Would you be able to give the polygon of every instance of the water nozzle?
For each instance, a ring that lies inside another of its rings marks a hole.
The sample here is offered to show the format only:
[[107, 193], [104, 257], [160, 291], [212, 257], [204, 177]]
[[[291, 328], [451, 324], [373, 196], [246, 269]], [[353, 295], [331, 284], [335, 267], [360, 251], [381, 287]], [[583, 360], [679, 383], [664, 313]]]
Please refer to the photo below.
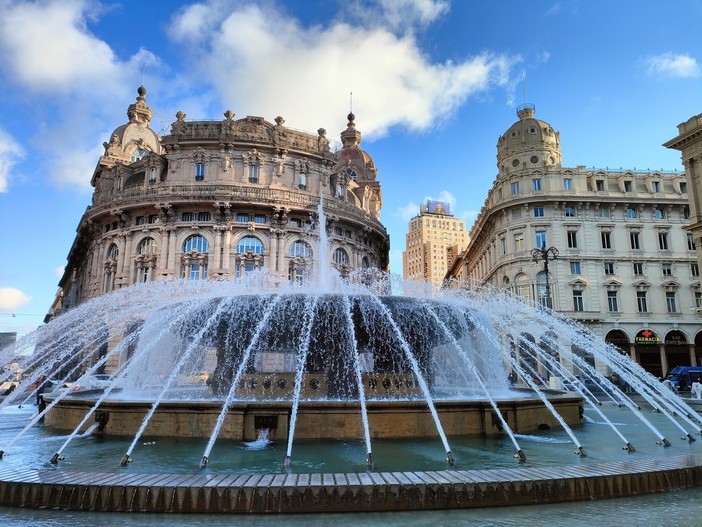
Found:
[[126, 465], [132, 462], [132, 458], [127, 454], [125, 454], [120, 463], [120, 466], [128, 466]]
[[290, 456], [286, 456], [284, 463], [284, 469], [286, 472], [290, 470], [291, 462], [291, 458]]
[[622, 448], [627, 451], [630, 452], [635, 452], [635, 449], [631, 443], [627, 442]]
[[369, 470], [374, 470], [375, 468], [374, 458], [372, 453], [368, 452], [366, 460], [367, 466]]
[[583, 457], [587, 457], [587, 455], [583, 447], [581, 446], [579, 446], [577, 450], [576, 449], [575, 454], [580, 456]]
[[56, 453], [51, 457], [50, 462], [52, 464], [57, 464], [59, 460], [61, 458], [59, 454], [60, 453]]
[[209, 460], [208, 456], [203, 456], [199, 465], [200, 468], [205, 468], [207, 465]]
[[695, 438], [689, 433], [688, 432], [687, 437], [688, 441], [690, 442], [694, 442], [695, 440]]
[[447, 462], [450, 466], [455, 467], [455, 460], [451, 451], [447, 451], [447, 455], [446, 458]]
[[522, 463], [526, 462], [527, 459], [525, 454], [524, 453], [520, 448], [515, 455], [514, 453], [514, 457], [518, 459]]

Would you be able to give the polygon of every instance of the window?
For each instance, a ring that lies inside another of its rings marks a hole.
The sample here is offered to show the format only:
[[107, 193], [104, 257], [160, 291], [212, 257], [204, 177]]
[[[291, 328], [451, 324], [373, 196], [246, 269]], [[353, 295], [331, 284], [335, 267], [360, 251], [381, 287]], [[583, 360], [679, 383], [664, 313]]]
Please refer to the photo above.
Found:
[[663, 209], [657, 208], [654, 211], [654, 215], [655, 219], [665, 219], [666, 217], [665, 211]]
[[566, 206], [564, 209], [564, 215], [567, 217], [574, 217], [576, 216], [576, 212], [574, 207], [570, 206]]
[[534, 215], [534, 217], [544, 217], [544, 208], [542, 207], [534, 207], [533, 211]]
[[144, 225], [146, 222], [146, 218], [143, 216], [138, 216], [140, 217], [136, 217], [135, 222], [136, 225]]
[[116, 261], [119, 253], [117, 245], [113, 244], [112, 244], [109, 249], [107, 259], [109, 261]]
[[181, 214], [181, 220], [184, 221], [193, 221], [194, 216], [192, 212], [185, 212]]
[[570, 271], [571, 275], [580, 275], [581, 273], [581, 262], [579, 261], [571, 261], [570, 264]]
[[546, 231], [536, 231], [535, 236], [535, 240], [536, 246], [537, 248], [541, 248], [546, 247], [547, 242], [546, 237]]
[[601, 218], [610, 218], [610, 210], [605, 207], [601, 207], [597, 209], [597, 216]]
[[632, 250], [640, 250], [640, 244], [639, 233], [637, 232], [631, 232], [630, 235], [630, 245]]
[[582, 291], [573, 291], [573, 310], [577, 312], [581, 312], [584, 311], [583, 304], [583, 300]]
[[647, 296], [645, 291], [638, 291], [637, 294], [637, 304], [638, 312], [643, 313], [644, 313], [648, 312], [647, 305]]
[[185, 242], [183, 248], [183, 252], [190, 252], [194, 250], [201, 253], [206, 253], [208, 250], [208, 242], [203, 236], [195, 235], [188, 238]]
[[521, 251], [525, 250], [525, 240], [524, 235], [523, 233], [519, 233], [514, 235], [514, 245], [515, 251]]
[[338, 248], [333, 252], [333, 260], [335, 264], [348, 266], [350, 262], [348, 254], [344, 249]]
[[344, 186], [340, 184], [338, 185], [337, 186], [337, 196], [338, 198], [343, 200], [345, 197], [345, 193]]
[[150, 168], [149, 172], [149, 176], [148, 180], [149, 184], [153, 184], [156, 183], [157, 178], [156, 173], [156, 168]]
[[632, 192], [633, 188], [633, 184], [631, 180], [628, 180], [624, 181], [624, 191], [627, 192]]
[[662, 275], [668, 277], [672, 276], [672, 264], [670, 263], [662, 263], [661, 266], [662, 271]]
[[676, 313], [677, 311], [676, 299], [675, 294], [674, 292], [666, 292], [666, 300], [667, 312], [670, 313]]
[[505, 238], [500, 238], [500, 242], [501, 254], [504, 255], [505, 255], [507, 250], [506, 246], [506, 242]]
[[513, 182], [511, 185], [511, 193], [514, 194], [519, 194], [519, 182]]
[[599, 191], [604, 191], [605, 189], [604, 184], [604, 180], [596, 180], [596, 190]]
[[660, 187], [661, 189], [660, 182], [658, 181], [653, 181], [652, 184], [652, 191], [655, 193], [660, 192]]
[[680, 192], [683, 193], [687, 193], [687, 183], [685, 182], [681, 182], [680, 185]]
[[612, 262], [604, 262], [604, 273], [606, 276], [610, 276], [615, 274], [614, 267], [614, 263]]
[[626, 218], [630, 219], [634, 219], [638, 217], [637, 211], [635, 209], [631, 208], [627, 208], [626, 211]]
[[154, 239], [149, 237], [150, 238], [146, 238], [140, 242], [137, 248], [137, 254], [142, 255], [152, 255], [156, 254], [157, 248], [156, 243]]
[[198, 215], [198, 221], [210, 221], [210, 213], [208, 212], [199, 212]]
[[576, 248], [578, 247], [577, 240], [577, 231], [568, 231], [567, 234], [567, 242], [568, 248]]
[[618, 299], [617, 292], [615, 291], [609, 291], [607, 292], [608, 304], [608, 311], [611, 312], [617, 312], [619, 311], [618, 304]]
[[662, 232], [658, 234], [659, 249], [663, 251], [665, 251], [669, 249], [668, 244], [668, 237], [667, 233]]
[[249, 222], [249, 218], [250, 218], [249, 214], [245, 213], [237, 213], [236, 220], [237, 222], [241, 222], [244, 223]]
[[696, 249], [696, 245], [695, 245], [693, 237], [691, 233], [687, 233], [687, 242], [688, 250], [693, 251], [697, 250]]
[[310, 258], [312, 255], [312, 251], [310, 246], [306, 242], [298, 240], [293, 243], [290, 248], [290, 253], [289, 253], [291, 257], [299, 257]]
[[205, 174], [205, 164], [203, 163], [196, 163], [195, 168], [195, 179], [196, 181], [200, 181], [204, 180]]
[[150, 224], [156, 223], [158, 219], [158, 215], [149, 215], [147, 218], [147, 223]]
[[257, 214], [255, 215], [254, 216], [254, 223], [259, 224], [264, 224], [267, 222], [267, 218], [265, 215]]
[[698, 263], [691, 263], [690, 266], [690, 272], [692, 277], [699, 277], [699, 267]]
[[702, 308], [702, 292], [696, 292], [694, 293], [695, 303], [695, 307], [699, 309], [700, 308]]
[[261, 255], [264, 251], [264, 247], [262, 242], [256, 237], [252, 236], [246, 236], [239, 241], [236, 247], [236, 252], [241, 253], [252, 252], [252, 253]]
[[563, 189], [567, 191], [572, 190], [572, 178], [564, 178], [563, 181]]
[[533, 191], [541, 191], [541, 179], [539, 178], [537, 178], [532, 180], [532, 187]]
[[251, 183], [258, 183], [259, 181], [259, 166], [257, 165], [250, 165], [248, 168], [248, 182]]
[[690, 210], [688, 206], [685, 206], [683, 209], [683, 218], [686, 219], [690, 219]]
[[601, 233], [601, 240], [602, 248], [605, 249], [610, 249], [612, 248], [611, 243], [611, 239], [610, 232], [604, 231], [602, 232]]
[[633, 265], [633, 272], [634, 276], [643, 276], [644, 272], [643, 263], [639, 262], [634, 262]]
[[305, 173], [299, 173], [297, 177], [298, 188], [302, 190], [306, 190], [307, 188], [307, 174]]

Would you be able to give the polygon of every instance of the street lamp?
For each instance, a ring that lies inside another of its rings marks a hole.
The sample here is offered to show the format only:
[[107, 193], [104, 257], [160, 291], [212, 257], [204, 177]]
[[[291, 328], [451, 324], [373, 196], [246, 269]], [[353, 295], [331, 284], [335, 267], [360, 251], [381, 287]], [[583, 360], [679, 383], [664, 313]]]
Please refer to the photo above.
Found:
[[[536, 263], [543, 259], [546, 284], [546, 306], [550, 309], [552, 308], [548, 264], [549, 260], [557, 260], [559, 253], [556, 247], [550, 247], [547, 250], [544, 243], [541, 248], [536, 248], [531, 251], [532, 259]], [[538, 288], [537, 290], [537, 296], [538, 294]]]

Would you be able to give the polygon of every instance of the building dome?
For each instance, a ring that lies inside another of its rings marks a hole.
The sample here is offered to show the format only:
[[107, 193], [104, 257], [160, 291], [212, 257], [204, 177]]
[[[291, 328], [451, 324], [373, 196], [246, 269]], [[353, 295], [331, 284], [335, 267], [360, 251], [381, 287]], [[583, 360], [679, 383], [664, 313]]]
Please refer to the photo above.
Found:
[[532, 168], [552, 168], [561, 167], [562, 155], [560, 144], [560, 134], [552, 128], [549, 123], [534, 118], [535, 108], [532, 104], [526, 104], [518, 108], [517, 113], [519, 120], [515, 123], [498, 139], [497, 150], [497, 161], [500, 175], [505, 175], [520, 170]]

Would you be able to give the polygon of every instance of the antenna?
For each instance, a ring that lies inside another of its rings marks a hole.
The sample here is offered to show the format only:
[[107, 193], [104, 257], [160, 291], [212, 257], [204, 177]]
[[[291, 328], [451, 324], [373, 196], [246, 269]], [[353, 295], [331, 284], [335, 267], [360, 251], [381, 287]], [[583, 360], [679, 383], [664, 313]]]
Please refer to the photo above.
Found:
[[526, 92], [526, 79], [524, 71], [522, 80], [523, 86], [523, 93], [524, 105], [528, 104], [527, 103]]
[[141, 84], [142, 86], [144, 85], [144, 81], [145, 69], [146, 65], [144, 64], [142, 64]]
[[350, 113], [353, 113], [353, 93], [351, 90], [350, 95]]

